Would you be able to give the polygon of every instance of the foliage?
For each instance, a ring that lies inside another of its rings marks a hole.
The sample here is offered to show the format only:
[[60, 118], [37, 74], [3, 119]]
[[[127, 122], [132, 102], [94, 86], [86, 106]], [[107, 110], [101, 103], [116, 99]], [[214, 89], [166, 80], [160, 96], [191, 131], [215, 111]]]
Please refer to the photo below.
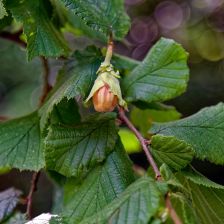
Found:
[[9, 215], [14, 209], [19, 201], [19, 196], [20, 196], [22, 192], [13, 188], [10, 188], [2, 192], [0, 192], [0, 209], [1, 207], [0, 214], [0, 221], [2, 221], [5, 217], [9, 216]]
[[[124, 2], [120, 0], [83, 0], [0, 0], [0, 32], [9, 25], [14, 26], [15, 21], [20, 22], [19, 26], [23, 28], [23, 35], [18, 35], [16, 41], [26, 47], [27, 57], [30, 62], [25, 62], [24, 53], [16, 44], [5, 40], [0, 42], [6, 48], [0, 49], [2, 54], [0, 71], [6, 81], [9, 75], [19, 76], [22, 81], [30, 75], [29, 79], [36, 82], [36, 75], [46, 75], [45, 79], [49, 79], [49, 69], [47, 65], [50, 57], [63, 59], [63, 64], [51, 91], [46, 80], [42, 87], [43, 91], [39, 106], [31, 109], [25, 116], [20, 117], [21, 112], [9, 114], [17, 117], [0, 122], [0, 171], [16, 168], [20, 170], [29, 170], [38, 172], [42, 169], [49, 173], [60, 191], [64, 200], [57, 200], [57, 207], [62, 208], [55, 217], [51, 215], [47, 223], [77, 224], [82, 223], [119, 223], [126, 224], [170, 223], [175, 222], [167, 202], [168, 199], [183, 223], [218, 223], [224, 223], [224, 187], [204, 177], [193, 168], [191, 163], [194, 158], [202, 160], [206, 159], [215, 164], [224, 164], [224, 103], [203, 109], [190, 117], [180, 119], [181, 115], [175, 108], [161, 103], [179, 96], [186, 90], [189, 77], [187, 62], [188, 54], [182, 46], [171, 39], [160, 38], [150, 50], [142, 62], [117, 54], [113, 54], [111, 61], [115, 69], [119, 69], [122, 95], [128, 103], [130, 118], [126, 117], [122, 108], [118, 107], [118, 112], [93, 113], [91, 105], [84, 103], [97, 77], [97, 71], [105, 56], [105, 49], [99, 47], [112, 37], [117, 41], [122, 41], [130, 28], [130, 20], [125, 11]], [[24, 214], [13, 212], [20, 200], [21, 192], [12, 188], [0, 193], [0, 220], [10, 223], [24, 223], [26, 218]], [[154, 158], [161, 177], [157, 175], [157, 179], [148, 172], [135, 172], [137, 169], [130, 160], [127, 152], [138, 152], [142, 145], [152, 168], [156, 171], [149, 157]], [[72, 52], [69, 47], [69, 42], [65, 40], [63, 33], [71, 30], [86, 36], [97, 44]], [[110, 54], [111, 38], [105, 58]], [[6, 24], [4, 20], [8, 17], [12, 18]], [[130, 130], [120, 126], [125, 124]], [[15, 61], [14, 68], [9, 64]], [[140, 133], [132, 124], [139, 128]], [[110, 65], [104, 69], [111, 69]], [[45, 65], [42, 69], [41, 62]], [[111, 70], [106, 71], [109, 75]]]
[[152, 132], [170, 136], [174, 136], [187, 142], [192, 145], [195, 151], [197, 157], [201, 159], [206, 159], [217, 164], [223, 164], [224, 162], [223, 146], [224, 140], [222, 136], [224, 131], [223, 120], [224, 112], [223, 114], [224, 108], [224, 103], [219, 103], [218, 105], [202, 109], [202, 110], [195, 114], [191, 116], [181, 120], [167, 123], [163, 124], [156, 123], [152, 128]]
[[36, 112], [27, 116], [0, 123], [2, 124], [0, 126], [1, 146], [0, 155], [1, 167], [8, 166], [17, 168], [21, 170], [33, 170], [37, 171], [44, 167], [45, 161], [44, 163], [43, 143], [41, 139], [39, 124], [39, 118]]

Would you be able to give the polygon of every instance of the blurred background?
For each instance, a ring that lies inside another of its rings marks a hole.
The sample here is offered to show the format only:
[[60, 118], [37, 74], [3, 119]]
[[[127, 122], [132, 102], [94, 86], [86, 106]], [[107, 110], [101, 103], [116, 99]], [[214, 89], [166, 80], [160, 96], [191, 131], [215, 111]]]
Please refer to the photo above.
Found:
[[[115, 51], [121, 54], [137, 60], [143, 60], [146, 54], [153, 45], [161, 36], [173, 39], [182, 44], [185, 49], [189, 52], [190, 79], [188, 88], [185, 94], [173, 100], [165, 103], [175, 106], [177, 110], [169, 113], [169, 117], [161, 116], [155, 111], [143, 111], [141, 116], [145, 116], [149, 123], [153, 121], [169, 121], [171, 116], [173, 120], [191, 115], [204, 107], [216, 104], [224, 99], [224, 0], [167, 0], [163, 1], [155, 0], [125, 0], [125, 6], [128, 13], [131, 18], [132, 24], [131, 28], [124, 41], [120, 43], [115, 43]], [[42, 87], [42, 73], [44, 72], [42, 59], [37, 58], [28, 63], [26, 59], [26, 51], [18, 44], [9, 40], [5, 34], [7, 32], [15, 33], [21, 31], [21, 25], [13, 21], [13, 26], [6, 26], [2, 29], [0, 24], [0, 119], [4, 120], [8, 118], [18, 117], [34, 111], [37, 107]], [[43, 212], [49, 211], [52, 205], [54, 191], [53, 184], [47, 174], [42, 173], [39, 185], [46, 186], [39, 189], [35, 194], [35, 203], [33, 215]], [[32, 173], [28, 172], [20, 172], [14, 170], [9, 172], [1, 171], [3, 173], [0, 178], [0, 191], [12, 186], [22, 189], [26, 196]], [[140, 166], [146, 168], [146, 162], [144, 157], [139, 151], [139, 145], [134, 136], [129, 133], [126, 129], [122, 129], [120, 133], [126, 149], [130, 154], [131, 159]], [[204, 162], [200, 162], [196, 160], [192, 163], [198, 170], [211, 179], [219, 183], [224, 184], [224, 168]], [[94, 43], [89, 38], [83, 37], [80, 31], [68, 26], [64, 28], [64, 33], [72, 49], [79, 49]], [[50, 59], [49, 62], [50, 76], [48, 81], [50, 85], [54, 84], [57, 73], [63, 63], [63, 59], [59, 60]], [[139, 112], [135, 107], [131, 115]]]

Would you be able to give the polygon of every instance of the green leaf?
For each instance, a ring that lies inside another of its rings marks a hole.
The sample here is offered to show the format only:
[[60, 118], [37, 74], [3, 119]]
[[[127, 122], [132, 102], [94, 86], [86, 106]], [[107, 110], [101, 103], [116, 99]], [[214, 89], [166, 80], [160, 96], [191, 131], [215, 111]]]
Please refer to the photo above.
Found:
[[66, 176], [82, 176], [86, 174], [89, 169], [93, 167], [98, 163], [103, 161], [106, 157], [113, 149], [115, 145], [117, 137], [117, 129], [115, 126], [115, 114], [111, 113], [105, 114], [97, 114], [93, 116], [81, 123], [72, 127], [65, 126], [55, 125], [50, 126], [48, 135], [46, 139], [46, 146], [45, 153], [47, 168], [51, 170], [54, 170]]
[[138, 61], [128, 57], [118, 54], [114, 53], [112, 58], [111, 63], [116, 69], [121, 70], [128, 70], [128, 71], [132, 70], [140, 64], [141, 62]]
[[167, 164], [162, 164], [162, 166], [160, 168], [161, 175], [162, 177], [166, 182], [169, 186], [170, 187], [176, 188], [181, 190], [185, 191], [185, 188], [184, 187], [177, 178], [174, 174], [170, 169]]
[[70, 200], [66, 206], [63, 214], [67, 217], [69, 223], [78, 223], [85, 218], [86, 218], [101, 210], [114, 199], [122, 192], [134, 181], [134, 177], [130, 161], [127, 156], [119, 140], [115, 147], [115, 151], [110, 154], [104, 164], [96, 168], [88, 174], [86, 178], [77, 189], [74, 190], [75, 186], [74, 187], [75, 182], [71, 181], [67, 183], [67, 188], [70, 188], [70, 192], [69, 196]]
[[4, 222], [1, 224], [23, 224], [27, 222], [26, 216], [27, 215], [19, 212], [16, 212], [14, 215]]
[[[172, 205], [180, 218], [183, 222], [185, 224], [196, 224], [200, 223], [201, 224], [198, 219], [194, 209], [192, 206], [191, 202], [187, 197], [186, 199], [185, 195], [179, 192], [175, 193], [171, 193], [170, 196], [171, 201]], [[172, 220], [171, 222], [168, 222], [173, 224]]]
[[4, 28], [8, 26], [12, 23], [13, 19], [10, 12], [7, 12], [7, 16], [5, 16], [1, 19], [0, 26], [0, 31], [4, 29]]
[[[195, 219], [196, 221], [196, 215], [193, 208], [192, 207], [192, 203], [190, 198], [190, 193], [186, 187], [180, 181], [176, 176], [165, 163], [160, 168], [161, 175], [168, 185], [170, 189], [170, 197], [172, 205], [180, 218], [184, 223], [189, 224], [196, 224]], [[170, 218], [166, 221], [166, 224], [173, 224], [172, 219], [171, 221]]]
[[65, 222], [61, 216], [60, 218], [60, 216], [48, 213], [42, 213], [31, 220], [25, 223], [26, 224], [69, 224]]
[[99, 67], [101, 60], [101, 55], [100, 51], [93, 47], [90, 47], [85, 50], [81, 52], [77, 51], [75, 53], [71, 59], [64, 67], [61, 73], [58, 81], [54, 87], [45, 103], [40, 110], [41, 120], [40, 126], [43, 131], [55, 104], [56, 106], [60, 101], [66, 97], [68, 99], [72, 99], [75, 97], [82, 96], [84, 99], [88, 95], [96, 78], [96, 72]]
[[10, 172], [11, 171], [11, 167], [5, 166], [7, 167], [4, 167], [0, 168], [0, 175], [6, 174]]
[[159, 102], [171, 99], [181, 94], [186, 90], [189, 73], [187, 65], [187, 57], [188, 55], [184, 49], [178, 44], [172, 40], [168, 39], [162, 38], [154, 45], [142, 63], [138, 66], [127, 76], [125, 78], [123, 82], [123, 88], [125, 97], [128, 102], [132, 102], [141, 101], [149, 103], [150, 102]]
[[95, 215], [80, 222], [80, 224], [96, 224], [100, 223], [101, 224], [106, 223], [129, 224], [147, 224], [150, 220], [157, 212], [159, 208], [160, 202], [161, 193], [156, 183], [152, 178], [148, 177], [142, 177], [128, 187], [124, 192], [120, 194], [118, 198], [114, 200], [101, 211]]
[[196, 155], [199, 159], [206, 159], [214, 163], [219, 164], [224, 164], [224, 129], [224, 122], [223, 124], [224, 116], [224, 103], [219, 103], [218, 105], [210, 107], [205, 108], [193, 115], [184, 119], [178, 121], [165, 123], [166, 124], [155, 123], [152, 128], [152, 132], [162, 134], [168, 136], [174, 136], [186, 142], [191, 145], [195, 151]]
[[56, 217], [52, 217], [49, 222], [49, 224], [70, 224], [66, 222], [63, 218], [63, 217], [58, 216]]
[[[3, 55], [0, 58], [0, 81], [5, 90], [3, 90], [4, 97], [3, 97], [0, 109], [0, 114], [10, 118], [15, 117], [20, 117], [30, 113], [37, 109], [39, 102], [39, 98], [41, 94], [42, 82], [40, 78], [43, 72], [43, 67], [40, 58], [36, 58], [30, 62], [27, 62], [26, 58], [26, 54], [24, 50], [17, 44], [11, 41], [3, 39], [0, 39], [0, 55]], [[7, 18], [6, 16], [3, 20]]]
[[95, 0], [94, 1], [90, 0], [84, 0], [86, 1], [78, 0], [62, 0], [66, 7], [73, 12], [77, 16], [73, 19], [79, 20], [80, 24], [79, 28], [83, 29], [84, 33], [88, 33], [95, 37], [99, 38], [105, 41], [107, 40], [110, 30], [112, 30], [115, 39], [121, 40], [125, 36], [128, 31], [130, 24], [129, 18], [125, 12], [123, 0], [112, 0], [114, 1], [107, 0], [103, 0], [99, 1]]
[[8, 15], [8, 14], [4, 6], [3, 1], [4, 0], [0, 0], [0, 19], [1, 19], [6, 16]]
[[10, 188], [2, 192], [0, 192], [0, 222], [9, 215], [11, 214], [17, 205], [17, 204], [19, 201], [19, 197], [21, 196], [22, 192], [13, 188]]
[[198, 221], [194, 223], [206, 224], [210, 224], [213, 223], [220, 224], [224, 223], [224, 215], [223, 211], [224, 201], [224, 186], [219, 185], [198, 174], [193, 174], [187, 175], [190, 173], [184, 173], [184, 175], [179, 174], [179, 178], [183, 181], [183, 183], [187, 188], [189, 191], [191, 195], [192, 207], [195, 212], [196, 212], [197, 220]]
[[62, 124], [73, 125], [79, 123], [81, 119], [81, 117], [79, 113], [79, 109], [77, 104], [75, 100], [73, 99], [67, 100], [67, 98], [64, 98], [59, 104], [55, 105], [52, 113], [50, 119], [51, 119], [50, 123], [53, 124]]
[[120, 128], [119, 133], [120, 139], [121, 137], [122, 144], [123, 144], [125, 149], [127, 153], [134, 153], [139, 152], [141, 151], [140, 144], [138, 140], [134, 134], [129, 129], [125, 128]]
[[7, 2], [7, 6], [10, 10], [14, 18], [19, 21], [23, 23], [24, 28], [24, 32], [26, 36], [28, 45], [28, 59], [30, 60], [36, 56], [54, 57], [65, 56], [68, 54], [68, 48], [66, 43], [61, 33], [57, 29], [52, 22], [49, 14], [48, 13], [48, 9], [51, 7], [49, 1], [43, 0], [27, 0], [19, 1], [15, 0], [11, 0]]
[[151, 151], [156, 160], [161, 164], [164, 163], [166, 164], [170, 167], [176, 170], [179, 170], [185, 167], [190, 163], [193, 158], [194, 154], [194, 152], [191, 146], [182, 140], [178, 140], [177, 138], [171, 136], [154, 135], [151, 139]]
[[140, 129], [141, 133], [144, 133], [142, 134], [147, 135], [147, 133], [152, 124], [152, 122], [165, 122], [169, 121], [178, 120], [179, 119], [181, 115], [174, 107], [170, 107], [170, 108], [166, 110], [148, 109], [142, 110], [137, 108], [133, 108], [130, 115], [132, 121], [134, 125]]
[[196, 184], [204, 186], [210, 188], [223, 189], [224, 191], [224, 186], [216, 183], [210, 180], [204, 176], [196, 170], [193, 168], [190, 169], [182, 171], [182, 174], [189, 180], [195, 183]]
[[11, 120], [1, 123], [0, 124], [0, 140], [1, 138], [0, 147], [0, 167], [9, 166], [23, 170], [30, 170], [37, 171], [44, 167], [45, 163], [44, 161], [44, 157], [42, 149], [42, 144], [40, 134], [39, 122], [39, 118], [36, 112], [27, 116], [16, 119]]

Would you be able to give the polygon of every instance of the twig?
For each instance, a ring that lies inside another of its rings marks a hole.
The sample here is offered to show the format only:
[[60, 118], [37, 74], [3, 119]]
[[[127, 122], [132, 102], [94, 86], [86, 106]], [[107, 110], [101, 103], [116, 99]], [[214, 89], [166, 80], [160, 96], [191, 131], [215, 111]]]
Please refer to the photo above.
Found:
[[149, 146], [145, 143], [147, 142], [146, 139], [144, 139], [140, 132], [137, 130], [125, 114], [125, 112], [123, 108], [119, 107], [118, 110], [119, 110], [119, 114], [120, 118], [127, 126], [136, 136], [140, 143], [143, 149], [148, 161], [152, 167], [156, 176], [155, 178], [158, 180], [161, 179], [161, 174], [150, 152], [149, 151]]
[[40, 170], [39, 172], [35, 172], [32, 177], [31, 185], [29, 193], [27, 197], [27, 208], [26, 213], [28, 217], [29, 221], [31, 219], [32, 215], [31, 216], [32, 210], [32, 201], [34, 192], [37, 190], [37, 185], [40, 175]]
[[[156, 164], [150, 152], [149, 147], [150, 140], [146, 140], [141, 134], [135, 127], [128, 118], [125, 114], [124, 108], [118, 107], [119, 115], [120, 118], [126, 125], [136, 136], [140, 143], [146, 156], [149, 163], [152, 167], [154, 171], [156, 180], [160, 181], [161, 179], [162, 181], [162, 177], [157, 165]], [[175, 224], [182, 224], [182, 222], [179, 218], [175, 210], [172, 206], [168, 192], [165, 197], [166, 201], [166, 206], [169, 212], [170, 216]]]
[[51, 86], [49, 85], [49, 81], [48, 81], [50, 69], [49, 68], [48, 60], [46, 58], [42, 57], [39, 58], [41, 58], [44, 70], [43, 77], [43, 81], [44, 83], [41, 98], [40, 96], [39, 107], [42, 106], [42, 105], [44, 102], [48, 94], [51, 89]]

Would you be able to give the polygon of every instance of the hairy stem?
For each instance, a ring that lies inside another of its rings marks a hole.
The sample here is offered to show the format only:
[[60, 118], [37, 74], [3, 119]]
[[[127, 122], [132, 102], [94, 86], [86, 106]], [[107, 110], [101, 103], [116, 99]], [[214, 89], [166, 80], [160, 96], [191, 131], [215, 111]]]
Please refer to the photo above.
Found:
[[34, 192], [37, 190], [37, 185], [40, 175], [40, 170], [39, 172], [35, 172], [32, 177], [31, 184], [31, 185], [28, 196], [27, 197], [27, 206], [26, 213], [29, 220], [32, 218], [32, 201]]

